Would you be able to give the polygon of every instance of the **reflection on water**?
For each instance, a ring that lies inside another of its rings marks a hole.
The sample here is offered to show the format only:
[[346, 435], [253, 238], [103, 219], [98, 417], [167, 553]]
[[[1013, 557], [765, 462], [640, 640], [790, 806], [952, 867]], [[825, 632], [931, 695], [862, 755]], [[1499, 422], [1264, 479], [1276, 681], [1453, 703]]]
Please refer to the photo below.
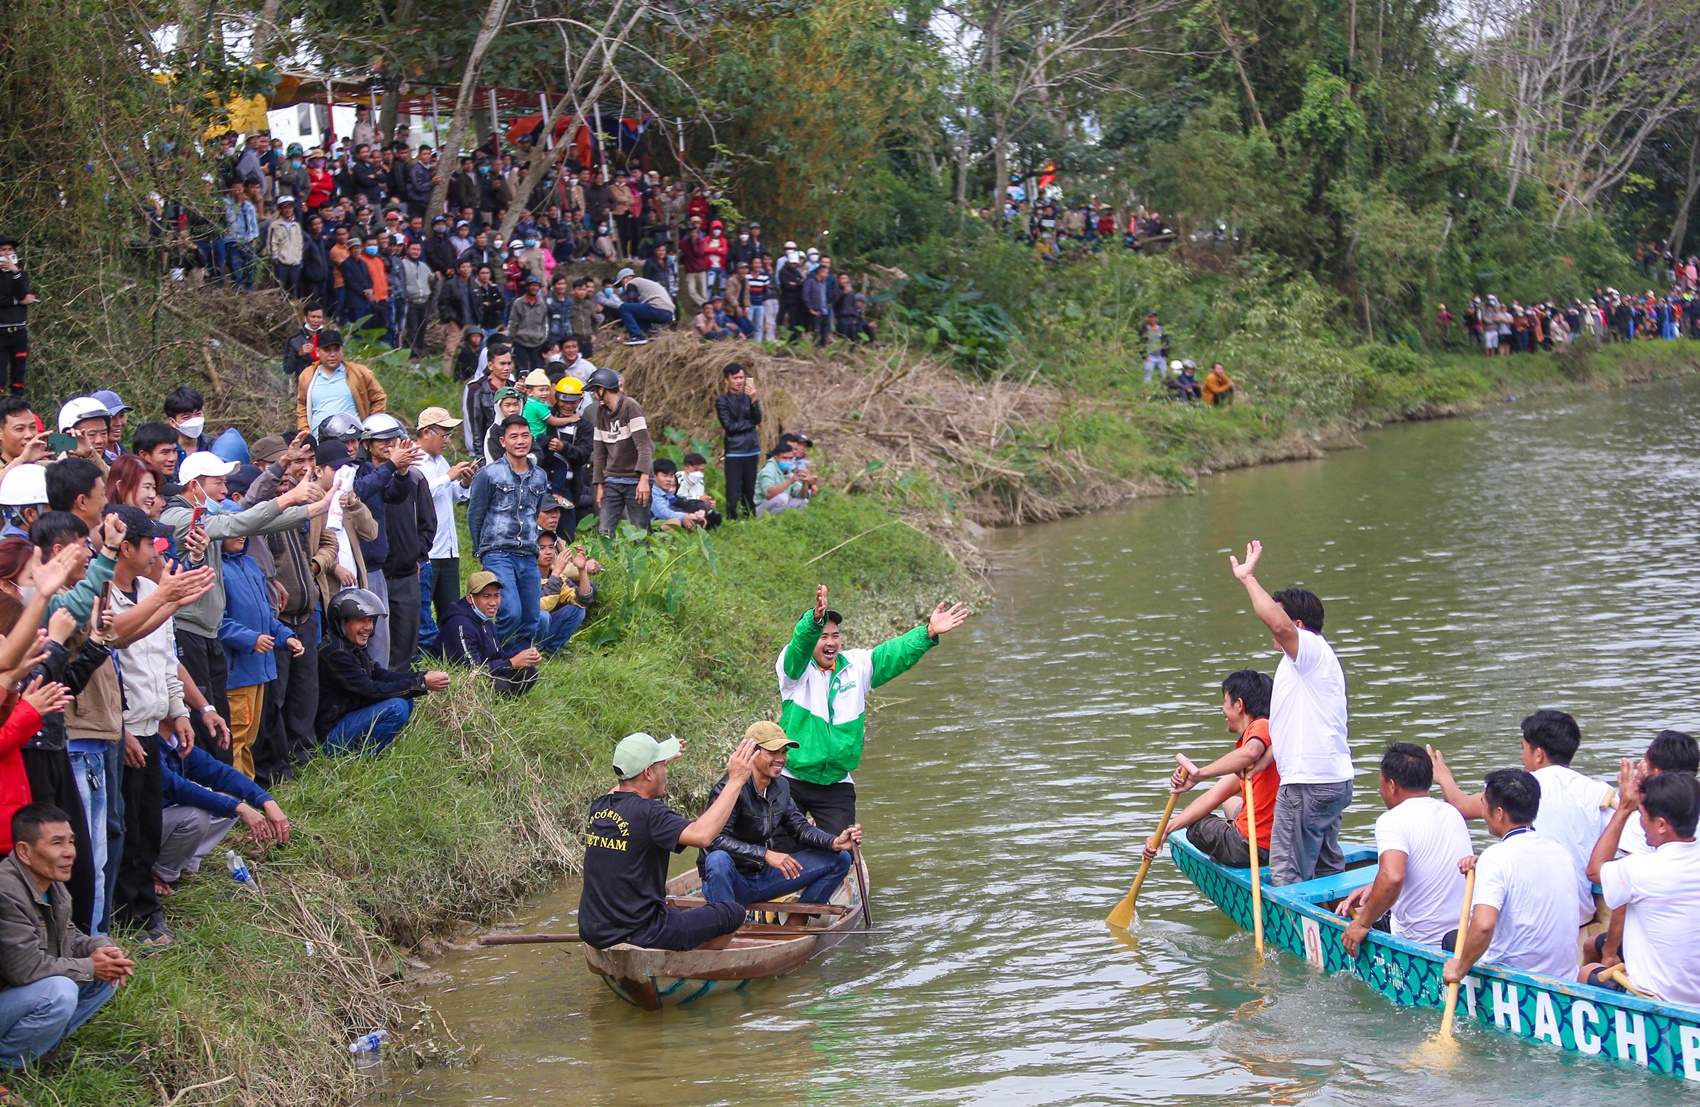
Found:
[[[1321, 594], [1350, 685], [1358, 799], [1346, 824], [1361, 839], [1378, 813], [1372, 767], [1388, 740], [1439, 744], [1463, 781], [1517, 761], [1517, 719], [1539, 706], [1561, 706], [1579, 716], [1585, 739], [1576, 767], [1602, 776], [1664, 726], [1697, 727], [1694, 608], [1700, 590], [1693, 443], [1700, 435], [1700, 390], [1663, 384], [1559, 405], [1514, 407], [1480, 419], [1397, 428], [1372, 436], [1370, 449], [1211, 479], [1193, 496], [996, 537], [997, 603], [885, 693], [859, 780], [880, 933], [856, 940], [790, 977], [658, 1016], [625, 1006], [588, 974], [573, 946], [513, 947], [451, 957], [433, 1002], [484, 1051], [470, 1072], [430, 1069], [399, 1089], [413, 1103], [770, 1104], [1246, 1104], [1578, 1103], [1600, 1095], [1640, 1104], [1679, 1103], [1680, 1083], [1589, 1063], [1469, 1028], [1452, 1072], [1424, 1072], [1410, 1058], [1439, 1017], [1393, 1007], [1347, 977], [1319, 978], [1294, 957], [1255, 963], [1249, 936], [1234, 929], [1164, 859], [1152, 868], [1132, 935], [1112, 937], [1101, 918], [1126, 891], [1177, 749], [1206, 757], [1225, 744], [1216, 685], [1231, 668], [1273, 665], [1269, 642], [1228, 570], [1226, 554], [1254, 536], [1265, 540], [1264, 583], [1304, 582]], [[561, 929], [577, 897], [570, 887], [537, 908], [538, 929]]]

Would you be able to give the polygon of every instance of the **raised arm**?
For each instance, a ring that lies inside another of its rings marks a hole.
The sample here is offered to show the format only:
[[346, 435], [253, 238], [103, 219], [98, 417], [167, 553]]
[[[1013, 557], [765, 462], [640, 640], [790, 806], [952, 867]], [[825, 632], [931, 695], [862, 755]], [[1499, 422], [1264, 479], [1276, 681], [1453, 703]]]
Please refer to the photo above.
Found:
[[1298, 627], [1284, 609], [1271, 596], [1255, 577], [1255, 568], [1262, 555], [1262, 542], [1254, 540], [1247, 545], [1244, 563], [1230, 555], [1230, 564], [1235, 577], [1243, 584], [1252, 602], [1254, 612], [1270, 631], [1278, 646], [1290, 657], [1297, 659], [1299, 642]]
[[1602, 885], [1601, 871], [1605, 865], [1615, 859], [1620, 847], [1621, 836], [1630, 818], [1635, 817], [1639, 807], [1640, 797], [1637, 764], [1625, 758], [1620, 764], [1619, 789], [1619, 803], [1595, 844], [1587, 865], [1587, 876], [1597, 885]]
[[678, 840], [680, 845], [707, 849], [711, 847], [735, 808], [743, 785], [751, 774], [756, 746], [753, 740], [745, 738], [730, 757], [727, 764], [727, 779], [720, 793], [703, 814], [681, 831]]
[[1441, 789], [1443, 799], [1454, 807], [1467, 819], [1486, 819], [1485, 794], [1468, 795], [1459, 788], [1440, 751], [1431, 746], [1426, 746], [1433, 768], [1434, 781]]

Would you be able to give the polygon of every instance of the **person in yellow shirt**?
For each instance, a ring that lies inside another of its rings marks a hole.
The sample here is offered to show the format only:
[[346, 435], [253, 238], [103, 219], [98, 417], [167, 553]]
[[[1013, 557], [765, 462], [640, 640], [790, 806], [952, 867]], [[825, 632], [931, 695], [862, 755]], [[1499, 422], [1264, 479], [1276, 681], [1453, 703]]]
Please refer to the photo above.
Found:
[[1214, 363], [1210, 371], [1200, 384], [1203, 401], [1212, 406], [1230, 406], [1234, 397], [1234, 383], [1226, 376], [1222, 363]]
[[600, 563], [587, 556], [583, 547], [568, 545], [566, 541], [557, 538], [554, 549], [550, 575], [544, 580], [540, 605], [543, 612], [536, 638], [538, 646], [547, 657], [564, 648], [572, 636], [584, 622], [589, 605], [597, 593], [593, 578], [601, 569]]

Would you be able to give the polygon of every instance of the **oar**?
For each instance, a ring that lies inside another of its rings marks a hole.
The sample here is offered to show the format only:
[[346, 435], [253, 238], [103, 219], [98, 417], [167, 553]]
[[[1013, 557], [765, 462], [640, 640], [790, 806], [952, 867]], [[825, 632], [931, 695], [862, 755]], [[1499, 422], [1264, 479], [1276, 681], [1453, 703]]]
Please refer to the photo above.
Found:
[[[1454, 948], [1454, 956], [1457, 956], [1465, 942], [1471, 914], [1474, 883], [1476, 874], [1473, 867], [1467, 874], [1458, 930]], [[1447, 986], [1447, 993], [1439, 1035], [1441, 1039], [1449, 1040], [1453, 1037], [1455, 1016], [1461, 983], [1452, 983]]]
[[[1133, 919], [1138, 896], [1151, 864], [1151, 859], [1143, 859], [1128, 895], [1112, 909], [1106, 920], [1111, 927], [1125, 930]], [[1160, 843], [1164, 840], [1169, 822], [1181, 793], [1171, 791], [1155, 835]], [[1177, 755], [1177, 760], [1191, 772], [1197, 767], [1181, 755]]]
[[859, 846], [852, 846], [853, 861], [860, 890], [863, 924], [866, 929], [873, 929], [874, 924], [871, 912], [870, 880], [868, 870], [860, 851]]
[[1259, 839], [1254, 798], [1253, 778], [1249, 775], [1243, 778], [1244, 803], [1247, 816], [1247, 823], [1250, 852], [1250, 875], [1255, 952], [1260, 959], [1264, 956], [1264, 932], [1261, 889], [1260, 859], [1258, 843]]

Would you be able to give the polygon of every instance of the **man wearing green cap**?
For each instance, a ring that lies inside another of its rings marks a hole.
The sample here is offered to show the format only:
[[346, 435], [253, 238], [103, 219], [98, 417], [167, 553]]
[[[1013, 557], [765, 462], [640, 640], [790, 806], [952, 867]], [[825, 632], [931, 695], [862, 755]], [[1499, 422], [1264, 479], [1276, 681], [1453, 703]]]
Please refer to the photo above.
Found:
[[709, 848], [733, 812], [743, 785], [751, 775], [757, 745], [747, 737], [727, 760], [726, 786], [699, 819], [690, 821], [664, 803], [668, 762], [682, 752], [683, 744], [675, 737], [662, 742], [641, 731], [623, 738], [614, 750], [613, 767], [619, 782], [610, 792], [593, 802], [586, 837], [582, 891], [578, 916], [581, 939], [598, 949], [625, 943], [654, 949], [688, 950], [740, 928], [747, 912], [740, 902], [718, 902], [685, 911], [666, 904], [668, 857], [688, 847]]
[[[853, 824], [834, 837], [809, 823], [790, 798], [790, 782], [782, 775], [790, 750], [799, 747], [775, 722], [757, 721], [746, 730], [746, 739], [755, 742], [756, 750], [751, 776], [739, 791], [738, 803], [727, 824], [710, 847], [699, 854], [698, 867], [703, 876], [703, 895], [708, 902], [763, 902], [800, 890], [805, 903], [827, 903], [847, 874], [853, 859], [851, 850], [862, 842], [861, 828]], [[771, 848], [776, 836], [784, 834], [801, 847], [790, 853]], [[725, 777], [710, 791], [711, 802], [726, 790], [729, 782]]]
[[860, 763], [864, 739], [866, 697], [870, 691], [909, 670], [937, 643], [939, 636], [963, 625], [968, 613], [966, 606], [938, 604], [926, 623], [871, 649], [842, 651], [841, 615], [827, 606], [827, 586], [819, 585], [813, 610], [804, 613], [776, 664], [783, 706], [780, 723], [798, 747], [785, 771], [793, 801], [822, 831], [835, 836], [855, 823], [855, 787], [850, 775]]

